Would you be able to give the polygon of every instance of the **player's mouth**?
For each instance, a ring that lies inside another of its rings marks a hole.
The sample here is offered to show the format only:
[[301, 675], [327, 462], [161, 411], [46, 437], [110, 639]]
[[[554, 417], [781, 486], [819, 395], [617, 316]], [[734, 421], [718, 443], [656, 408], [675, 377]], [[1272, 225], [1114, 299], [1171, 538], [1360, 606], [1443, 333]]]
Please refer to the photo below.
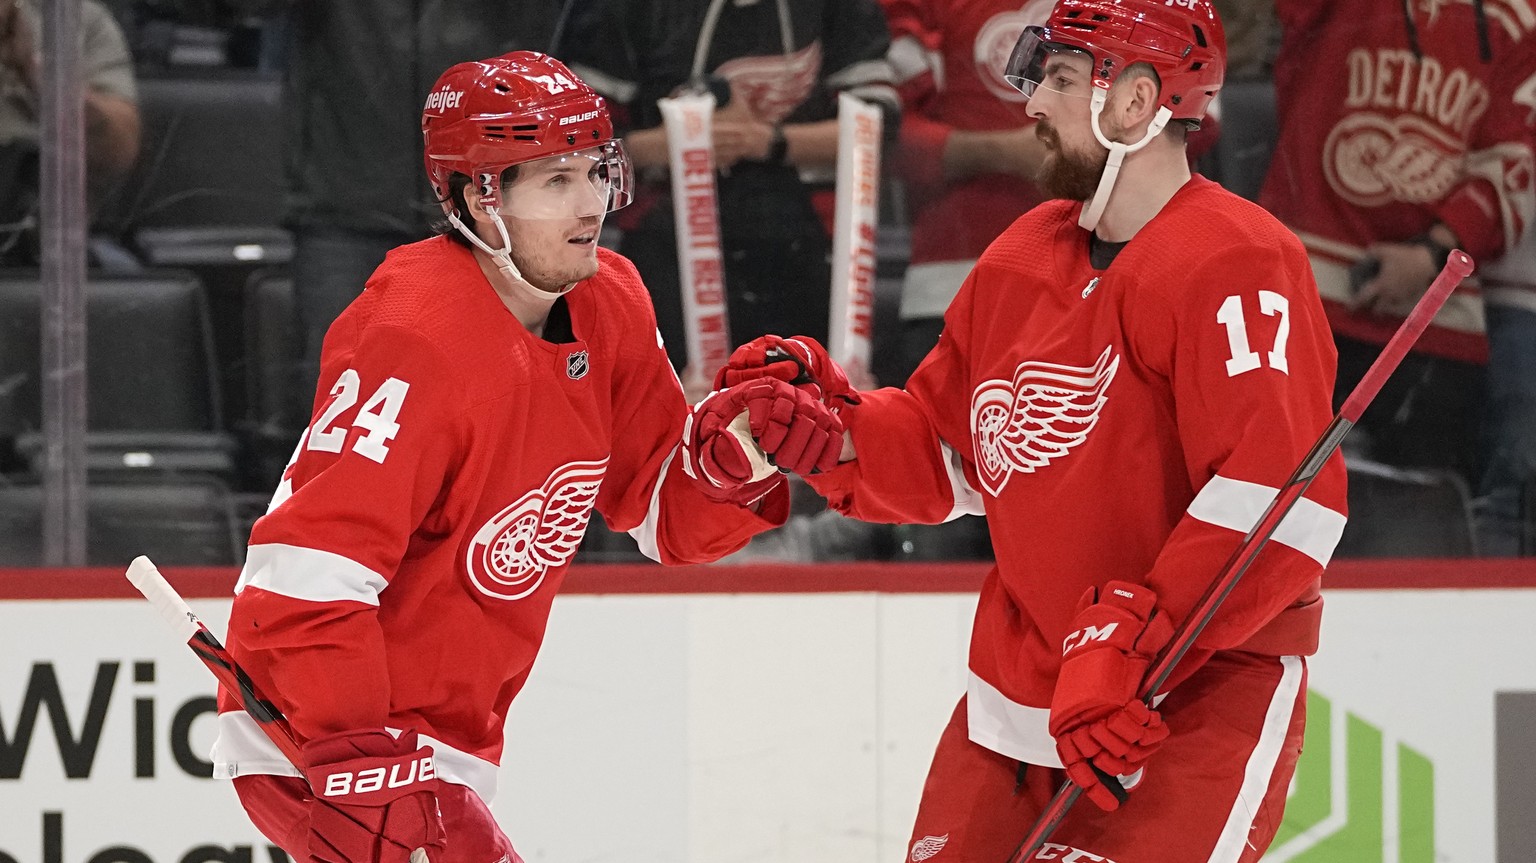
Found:
[[1037, 121], [1035, 132], [1037, 138], [1049, 149], [1060, 149], [1060, 139], [1058, 133], [1043, 120]]
[[568, 239], [567, 243], [583, 246], [589, 245], [595, 242], [597, 237], [597, 230], [593, 230], [580, 233]]

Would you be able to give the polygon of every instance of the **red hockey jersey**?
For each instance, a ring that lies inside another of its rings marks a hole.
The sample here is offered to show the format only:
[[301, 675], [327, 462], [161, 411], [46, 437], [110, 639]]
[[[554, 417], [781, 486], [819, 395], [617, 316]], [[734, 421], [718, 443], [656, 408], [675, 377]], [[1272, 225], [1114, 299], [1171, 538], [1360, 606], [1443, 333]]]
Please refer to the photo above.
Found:
[[[1536, 18], [1526, 0], [1411, 2], [1400, 0], [1280, 0], [1275, 6], [1286, 31], [1275, 69], [1280, 135], [1260, 201], [1300, 236], [1309, 251], [1334, 331], [1356, 339], [1384, 344], [1413, 304], [1379, 314], [1352, 313], [1345, 304], [1350, 297], [1348, 270], [1372, 242], [1403, 242], [1420, 235], [1438, 221], [1447, 224], [1478, 263], [1487, 264], [1514, 247], [1535, 207], [1531, 138], [1536, 127]], [[1452, 297], [1416, 349], [1455, 359], [1478, 362], [1486, 357], [1481, 303], [1471, 283]]]
[[905, 275], [902, 306], [903, 318], [939, 318], [977, 257], [1018, 215], [1038, 204], [1042, 197], [1033, 184], [1001, 171], [950, 182], [944, 177], [943, 154], [953, 130], [1000, 131], [1033, 125], [1025, 110], [1026, 98], [1001, 75], [1024, 26], [1044, 24], [1055, 0], [882, 0], [892, 31], [890, 57], [904, 105], [896, 165], [906, 187], [911, 218], [911, 263]]
[[[1335, 354], [1304, 251], [1295, 238], [1265, 212], [1197, 175], [1099, 272], [1089, 263], [1087, 234], [1076, 226], [1080, 204], [1051, 201], [1019, 219], [984, 253], [948, 311], [943, 336], [903, 390], [880, 389], [844, 412], [858, 457], [811, 483], [840, 511], [868, 521], [933, 522], [985, 511], [998, 563], [983, 585], [970, 650], [969, 718], [971, 739], [995, 751], [1031, 763], [1060, 766], [1046, 723], [1063, 640], [1083, 592], [1115, 579], [1151, 585], [1174, 620], [1183, 619], [1328, 423]], [[1345, 478], [1342, 458], [1334, 456], [1169, 681], [1174, 686], [1214, 651], [1243, 648], [1282, 656], [1314, 652], [1321, 609], [1318, 581], [1345, 524]]]
[[[594, 508], [614, 529], [631, 532], [644, 552], [664, 563], [708, 561], [741, 548], [752, 534], [784, 522], [789, 501], [782, 485], [765, 501], [762, 514], [706, 499], [683, 473], [678, 447], [688, 408], [660, 341], [648, 295], [629, 260], [599, 249], [600, 271], [566, 295], [575, 342], [554, 345], [529, 333], [494, 294], [470, 251], [441, 236], [394, 250], [326, 336], [315, 419], [303, 436], [268, 513], [256, 523], [233, 607], [227, 641], [234, 656], [304, 738], [351, 729], [414, 728], [434, 750], [438, 776], [493, 796], [507, 708], [524, 684], [542, 639], [550, 607]], [[221, 692], [220, 736], [213, 748], [217, 776], [295, 772], [227, 692]]]

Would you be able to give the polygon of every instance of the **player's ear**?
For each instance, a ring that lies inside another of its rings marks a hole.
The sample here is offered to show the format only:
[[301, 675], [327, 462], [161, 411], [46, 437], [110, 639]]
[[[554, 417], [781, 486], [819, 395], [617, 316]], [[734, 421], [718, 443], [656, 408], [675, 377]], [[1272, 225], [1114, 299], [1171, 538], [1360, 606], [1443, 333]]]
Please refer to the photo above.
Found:
[[1156, 114], [1159, 104], [1160, 89], [1156, 78], [1149, 74], [1137, 75], [1133, 82], [1126, 107], [1127, 112], [1125, 128], [1144, 128]]
[[1130, 132], [1132, 140], [1139, 137], [1135, 131], [1145, 129], [1157, 112], [1160, 94], [1158, 82], [1155, 76], [1142, 71], [1147, 68], [1144, 64], [1137, 64], [1123, 73], [1111, 91], [1111, 98], [1106, 107], [1106, 114], [1111, 114], [1116, 128]]
[[489, 221], [489, 216], [482, 202], [482, 195], [472, 182], [465, 186], [463, 191], [467, 214], [473, 222]]

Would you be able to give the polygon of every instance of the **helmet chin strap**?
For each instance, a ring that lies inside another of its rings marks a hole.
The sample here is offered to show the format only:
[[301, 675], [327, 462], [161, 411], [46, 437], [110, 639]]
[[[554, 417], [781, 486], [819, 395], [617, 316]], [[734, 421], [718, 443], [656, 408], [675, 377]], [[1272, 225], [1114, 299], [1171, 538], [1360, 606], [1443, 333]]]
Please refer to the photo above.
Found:
[[496, 249], [491, 247], [481, 239], [459, 219], [457, 213], [450, 214], [448, 218], [451, 224], [474, 245], [492, 257], [501, 272], [515, 285], [536, 299], [543, 301], [553, 301], [558, 299], [574, 287], [575, 283], [566, 286], [561, 291], [555, 292], [545, 291], [534, 286], [525, 279], [511, 258], [510, 251], [510, 240], [503, 221], [496, 207], [485, 207], [486, 211], [496, 227], [501, 239], [501, 249]]
[[1099, 143], [1110, 152], [1097, 189], [1092, 199], [1086, 203], [1080, 215], [1079, 226], [1088, 231], [1095, 230], [1104, 212], [1124, 159], [1129, 154], [1142, 149], [1163, 130], [1172, 115], [1171, 109], [1166, 106], [1161, 106], [1150, 123], [1144, 137], [1133, 144], [1111, 141], [1103, 134], [1100, 124], [1100, 117], [1107, 100], [1107, 87], [1095, 86], [1091, 99], [1091, 125], [1094, 134]]

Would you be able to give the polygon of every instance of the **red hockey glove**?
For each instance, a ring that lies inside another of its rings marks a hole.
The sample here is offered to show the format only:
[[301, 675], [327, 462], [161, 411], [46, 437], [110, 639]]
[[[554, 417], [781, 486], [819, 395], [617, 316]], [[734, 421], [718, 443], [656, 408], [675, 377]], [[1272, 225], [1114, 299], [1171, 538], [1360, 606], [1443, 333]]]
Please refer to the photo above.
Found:
[[1159, 714], [1140, 701], [1135, 695], [1153, 658], [1172, 638], [1173, 628], [1166, 615], [1156, 608], [1156, 595], [1147, 587], [1112, 581], [1099, 590], [1090, 589], [1081, 600], [1071, 633], [1064, 639], [1063, 660], [1054, 691], [1048, 730], [1056, 738], [1057, 750], [1068, 775], [1098, 807], [1111, 811], [1119, 806], [1131, 786], [1116, 779], [1136, 775], [1169, 733]]
[[766, 335], [738, 347], [729, 357], [726, 365], [716, 374], [715, 387], [721, 389], [751, 379], [767, 376], [782, 380], [803, 390], [835, 411], [847, 404], [859, 404], [859, 394], [853, 389], [845, 372], [831, 357], [819, 342], [809, 336], [796, 336], [788, 339], [773, 335]]
[[315, 795], [310, 807], [309, 855], [317, 863], [406, 863], [415, 849], [426, 848], [429, 859], [444, 848], [445, 839], [436, 796], [437, 784], [431, 750], [418, 745], [416, 732], [406, 731], [397, 738], [383, 730], [334, 734], [312, 740], [301, 748], [309, 767], [303, 772]]
[[843, 426], [836, 416], [809, 395], [777, 379], [762, 376], [710, 394], [693, 408], [684, 431], [684, 469], [711, 498], [747, 505], [756, 501], [782, 478], [772, 470], [772, 463], [785, 470], [806, 474], [835, 467], [842, 446]]

